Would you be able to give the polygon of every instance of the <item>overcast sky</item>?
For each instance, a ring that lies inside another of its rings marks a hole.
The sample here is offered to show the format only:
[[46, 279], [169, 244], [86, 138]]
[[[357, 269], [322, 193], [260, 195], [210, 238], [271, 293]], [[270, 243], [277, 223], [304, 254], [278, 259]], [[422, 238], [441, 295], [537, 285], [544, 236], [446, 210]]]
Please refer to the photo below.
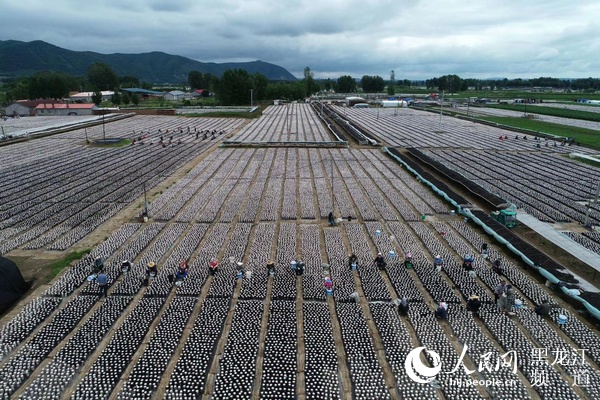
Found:
[[205, 62], [249, 61], [260, 60], [280, 65], [298, 77], [302, 77], [304, 67], [309, 66], [316, 78], [337, 78], [343, 74], [359, 78], [365, 75], [378, 75], [388, 80], [392, 69], [397, 79], [424, 79], [447, 74], [456, 74], [463, 78], [517, 77], [528, 78], [543, 76], [575, 78], [584, 77], [600, 77], [600, 1], [594, 0], [282, 0], [99, 0], [82, 2], [78, 0], [17, 0], [3, 1], [0, 10], [0, 40], [41, 40], [71, 50], [105, 53], [137, 53], [161, 51]]

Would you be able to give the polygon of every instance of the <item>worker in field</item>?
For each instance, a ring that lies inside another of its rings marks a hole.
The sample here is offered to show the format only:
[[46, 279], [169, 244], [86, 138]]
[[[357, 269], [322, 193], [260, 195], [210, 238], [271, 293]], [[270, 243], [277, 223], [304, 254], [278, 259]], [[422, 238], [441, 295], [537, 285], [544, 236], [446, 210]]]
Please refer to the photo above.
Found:
[[299, 259], [297, 262], [296, 267], [296, 275], [299, 276], [303, 275], [305, 267], [305, 265], [302, 260]]
[[540, 304], [535, 307], [535, 311], [537, 315], [539, 315], [543, 317], [545, 317], [549, 316], [552, 306], [549, 302], [548, 299], [544, 299], [541, 304]]
[[147, 264], [146, 273], [149, 278], [153, 278], [156, 277], [158, 271], [157, 266], [154, 262], [150, 262]]
[[481, 303], [479, 296], [478, 296], [474, 294], [468, 298], [467, 305], [467, 310], [473, 313], [474, 317], [480, 315], [478, 314], [482, 304]]
[[267, 275], [270, 276], [274, 276], [275, 272], [275, 263], [273, 260], [269, 260], [267, 263], [266, 267], [267, 269]]
[[436, 319], [442, 320], [446, 320], [447, 318], [447, 311], [448, 307], [447, 303], [443, 302], [440, 302], [434, 314]]
[[399, 301], [398, 306], [398, 314], [401, 316], [408, 316], [409, 306], [406, 296], [403, 296], [401, 300]]
[[187, 277], [188, 273], [188, 269], [187, 262], [184, 260], [183, 259], [176, 273], [176, 279], [180, 281], [184, 280]]
[[212, 257], [209, 262], [209, 274], [211, 275], [215, 275], [217, 271], [219, 263], [216, 257]]
[[515, 304], [516, 294], [511, 284], [507, 284], [506, 287], [506, 292], [500, 296], [498, 303], [498, 308], [507, 315], [516, 315], [512, 311]]
[[499, 275], [501, 275], [503, 274], [503, 270], [500, 259], [496, 259], [492, 264], [492, 271]]
[[102, 296], [107, 297], [108, 287], [108, 277], [104, 272], [100, 272], [96, 278], [96, 282], [99, 286], [100, 290], [99, 298], [102, 298]]
[[350, 270], [352, 270], [356, 268], [357, 266], [358, 257], [353, 253], [349, 255], [348, 260], [348, 266]]
[[442, 255], [436, 255], [433, 262], [435, 270], [438, 272], [441, 272], [444, 262], [441, 256]]
[[104, 262], [102, 258], [100, 257], [96, 257], [94, 261], [93, 272], [95, 274], [97, 274], [103, 271], [104, 269]]
[[462, 268], [472, 277], [476, 277], [476, 273], [473, 266], [473, 258], [470, 256], [465, 256], [463, 260]]
[[330, 226], [336, 225], [335, 224], [335, 222], [333, 212], [330, 212], [328, 216], [328, 222]]
[[496, 304], [498, 304], [498, 302], [500, 298], [506, 291], [506, 280], [504, 279], [502, 279], [495, 289], [494, 291], [494, 295]]
[[411, 252], [407, 252], [405, 255], [405, 265], [407, 268], [411, 268], [413, 264], [412, 261], [412, 254]]
[[375, 259], [374, 258], [374, 263], [380, 270], [384, 270], [386, 266], [386, 263], [382, 255], [382, 253], [378, 253]]
[[123, 260], [121, 264], [121, 270], [123, 274], [127, 274], [131, 269], [132, 265], [131, 264], [128, 260]]

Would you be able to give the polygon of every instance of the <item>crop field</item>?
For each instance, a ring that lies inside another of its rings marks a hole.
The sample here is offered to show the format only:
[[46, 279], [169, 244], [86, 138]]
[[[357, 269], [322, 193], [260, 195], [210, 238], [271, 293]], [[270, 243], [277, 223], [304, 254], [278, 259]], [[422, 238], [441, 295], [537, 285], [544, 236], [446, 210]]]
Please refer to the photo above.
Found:
[[[579, 399], [600, 398], [600, 340], [596, 328], [498, 246], [490, 243], [488, 259], [480, 251], [489, 238], [453, 212], [452, 208], [378, 148], [331, 146], [336, 140], [308, 103], [269, 107], [255, 120], [137, 116], [106, 124], [107, 136], [137, 139], [135, 144], [119, 148], [97, 148], [85, 144], [85, 133], [78, 130], [0, 148], [3, 163], [0, 169], [0, 251], [3, 255], [66, 251], [125, 213], [136, 211], [79, 261], [25, 299], [0, 324], [0, 399]], [[564, 158], [570, 146], [536, 146], [534, 139], [499, 139], [499, 129], [448, 118], [438, 125], [439, 117], [423, 111], [340, 110], [392, 147], [417, 147], [428, 157], [445, 160], [477, 182], [507, 196], [516, 194], [510, 183], [528, 189], [518, 205], [542, 219], [578, 221], [582, 211], [573, 204], [596, 191], [589, 182], [600, 179], [600, 170]], [[501, 278], [489, 266], [498, 258], [524, 306], [508, 316], [496, 309], [493, 292]], [[417, 363], [441, 367], [431, 383], [419, 383], [409, 371], [410, 361], [419, 346], [435, 352]], [[88, 280], [95, 257], [103, 257], [110, 285], [107, 298], [101, 298], [98, 284]], [[152, 194], [147, 223], [134, 219], [144, 198], [144, 188]], [[465, 299], [475, 293], [483, 302], [478, 318], [465, 309]], [[181, 287], [173, 284], [170, 278], [185, 259], [190, 269]], [[565, 192], [547, 199], [539, 194], [549, 178]], [[554, 306], [548, 318], [539, 317], [532, 308], [546, 299]], [[460, 266], [466, 254], [474, 255], [475, 277], [466, 273]], [[448, 320], [438, 321], [433, 312], [440, 301], [448, 304]], [[410, 306], [407, 316], [400, 316], [393, 301], [406, 296]], [[490, 176], [508, 168], [515, 179], [502, 178], [496, 187]], [[147, 263], [156, 262], [159, 274], [145, 282]], [[432, 259], [439, 254], [446, 262], [441, 272], [435, 272]], [[215, 275], [209, 274], [209, 260], [214, 256], [221, 262]], [[298, 276], [289, 263], [301, 259], [306, 267]], [[381, 270], [372, 262], [379, 251], [387, 263]], [[326, 274], [333, 280], [333, 293], [327, 294], [323, 284]], [[241, 143], [239, 147], [221, 147], [214, 145], [225, 140]], [[132, 261], [132, 270], [122, 273], [121, 260]], [[405, 254], [412, 253], [413, 268], [403, 266]], [[355, 270], [347, 262], [351, 252], [359, 259]], [[173, 182], [158, 193], [152, 190], [168, 179]], [[275, 274], [269, 275], [265, 264], [275, 262]], [[534, 179], [527, 172], [546, 165]], [[99, 137], [102, 127], [96, 126], [89, 134]], [[558, 325], [559, 315], [568, 317], [566, 325]], [[594, 209], [593, 219], [600, 222], [600, 209]], [[338, 221], [328, 225], [330, 211]], [[260, 146], [268, 141], [286, 146]], [[238, 278], [239, 262], [245, 275]], [[555, 203], [563, 206], [552, 213]]]
[[557, 107], [535, 107], [532, 109], [530, 104], [515, 104], [513, 105], [495, 105], [489, 106], [497, 109], [510, 110], [520, 112], [527, 112], [527, 107], [529, 107], [530, 112], [534, 112], [538, 114], [564, 118], [585, 120], [597, 122], [600, 122], [600, 114], [597, 113], [595, 109], [591, 107], [586, 110], [579, 108], [578, 109]]

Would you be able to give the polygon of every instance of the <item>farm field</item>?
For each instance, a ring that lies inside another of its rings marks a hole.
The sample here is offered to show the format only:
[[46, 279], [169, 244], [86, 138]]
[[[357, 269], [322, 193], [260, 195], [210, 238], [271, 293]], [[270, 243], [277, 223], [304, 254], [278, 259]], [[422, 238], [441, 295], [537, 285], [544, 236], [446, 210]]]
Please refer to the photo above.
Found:
[[[530, 112], [534, 112], [541, 115], [546, 115], [554, 117], [585, 120], [589, 121], [600, 122], [600, 114], [597, 113], [595, 109], [591, 107], [586, 110], [579, 108], [575, 109], [571, 108], [557, 107], [552, 106], [544, 107], [536, 107], [532, 110], [530, 106]], [[490, 105], [486, 108], [494, 108], [504, 110], [510, 110], [520, 112], [527, 112], [527, 108], [530, 104], [515, 104], [511, 105]]]
[[[268, 107], [257, 120], [136, 116], [107, 124], [107, 136], [136, 139], [136, 144], [119, 148], [98, 148], [85, 145], [85, 132], [74, 131], [0, 148], [2, 158], [0, 238], [1, 254], [22, 256], [42, 251], [60, 253], [75, 248], [108, 225], [113, 228], [80, 261], [37, 290], [3, 318], [0, 328], [0, 399], [48, 399], [437, 399], [592, 399], [600, 397], [600, 338], [595, 328], [501, 248], [490, 243], [488, 259], [481, 256], [482, 245], [490, 240], [378, 148], [331, 146], [337, 141], [308, 104]], [[504, 196], [515, 196], [514, 185], [529, 195], [517, 199], [519, 207], [543, 220], [579, 222], [581, 210], [573, 204], [596, 191], [590, 183], [600, 178], [600, 170], [565, 158], [570, 146], [536, 146], [534, 139], [499, 139], [498, 129], [449, 118], [412, 110], [347, 110], [339, 110], [391, 147], [417, 147], [425, 156], [453, 166], [476, 182]], [[432, 385], [416, 382], [407, 372], [406, 361], [413, 350], [423, 346], [438, 353], [442, 369]], [[502, 278], [490, 269], [490, 260], [500, 260], [522, 306], [511, 317], [496, 310], [493, 292]], [[95, 257], [103, 257], [110, 284], [107, 298], [99, 298], [99, 286], [88, 280]], [[190, 267], [182, 286], [175, 286], [169, 278], [184, 259]], [[482, 359], [495, 360], [508, 353], [514, 357], [509, 366], [478, 368]], [[465, 308], [465, 299], [476, 293], [483, 302], [478, 319]], [[144, 187], [150, 195], [148, 223], [135, 219], [144, 198]], [[565, 192], [545, 199], [540, 188], [550, 179]], [[549, 319], [540, 318], [532, 308], [546, 299], [553, 305]], [[438, 322], [433, 313], [440, 301], [448, 304], [448, 320]], [[410, 306], [407, 316], [399, 316], [394, 300], [406, 296]], [[461, 266], [465, 255], [474, 255], [475, 277], [466, 273]], [[147, 263], [156, 262], [159, 273], [145, 285]], [[322, 283], [326, 274], [332, 278], [334, 291], [328, 296]], [[433, 257], [440, 255], [446, 263], [439, 274], [433, 267]], [[297, 275], [289, 263], [302, 259], [305, 273]], [[208, 274], [211, 257], [221, 260], [216, 275]], [[372, 261], [380, 251], [386, 267], [379, 270]], [[356, 270], [347, 265], [351, 252], [359, 258]], [[218, 147], [222, 140], [239, 142], [241, 147]], [[133, 269], [123, 274], [121, 261], [131, 260]], [[405, 254], [412, 253], [413, 268], [403, 266]], [[275, 275], [266, 273], [269, 259], [275, 261]], [[496, 175], [506, 168], [513, 173], [513, 179]], [[97, 126], [88, 134], [98, 138], [103, 127]], [[474, 379], [498, 384], [466, 385]], [[339, 220], [332, 226], [327, 221], [330, 211]], [[567, 325], [558, 325], [559, 315], [568, 316]], [[539, 362], [545, 348], [549, 362]], [[540, 168], [534, 179], [526, 172]], [[599, 208], [591, 216], [600, 222]], [[245, 275], [238, 279], [239, 262]], [[303, 147], [304, 141], [322, 146]], [[275, 141], [282, 146], [260, 146]], [[557, 363], [555, 354], [566, 355]]]

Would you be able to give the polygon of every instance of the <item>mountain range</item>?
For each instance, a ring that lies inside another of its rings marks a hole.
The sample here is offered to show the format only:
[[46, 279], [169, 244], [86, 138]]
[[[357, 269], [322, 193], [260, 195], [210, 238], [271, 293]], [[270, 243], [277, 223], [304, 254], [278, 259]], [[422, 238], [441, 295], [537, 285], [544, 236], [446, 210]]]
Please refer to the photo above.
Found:
[[209, 63], [201, 62], [184, 57], [160, 52], [155, 52], [135, 54], [104, 54], [86, 51], [72, 51], [58, 47], [40, 40], [28, 42], [9, 40], [0, 41], [0, 77], [11, 77], [28, 76], [37, 72], [48, 71], [60, 72], [76, 76], [86, 76], [88, 67], [94, 63], [104, 63], [110, 66], [118, 76], [136, 76], [140, 81], [156, 84], [171, 84], [187, 82], [189, 71], [196, 71], [221, 76], [226, 69], [242, 69], [252, 74], [259, 72], [270, 80], [280, 80], [293, 81], [298, 79], [281, 66], [261, 61], [229, 63]]

